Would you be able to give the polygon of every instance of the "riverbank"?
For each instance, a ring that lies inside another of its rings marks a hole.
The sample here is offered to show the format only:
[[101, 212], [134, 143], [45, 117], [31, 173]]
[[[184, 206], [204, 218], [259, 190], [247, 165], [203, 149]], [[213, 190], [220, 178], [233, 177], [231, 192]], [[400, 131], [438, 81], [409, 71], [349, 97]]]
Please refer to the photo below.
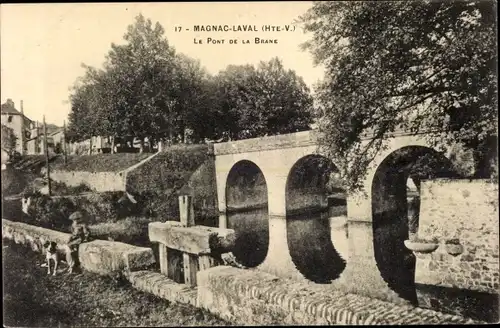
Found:
[[57, 276], [48, 276], [45, 268], [40, 267], [44, 260], [43, 256], [34, 252], [27, 248], [4, 240], [2, 246], [4, 285], [4, 326], [19, 327], [23, 326], [40, 327], [64, 327], [87, 326], [99, 327], [130, 326], [207, 326], [228, 325], [229, 323], [205, 311], [191, 306], [180, 304], [175, 304], [149, 294], [138, 291], [129, 285], [128, 281], [85, 272], [78, 275], [68, 275], [61, 273]]

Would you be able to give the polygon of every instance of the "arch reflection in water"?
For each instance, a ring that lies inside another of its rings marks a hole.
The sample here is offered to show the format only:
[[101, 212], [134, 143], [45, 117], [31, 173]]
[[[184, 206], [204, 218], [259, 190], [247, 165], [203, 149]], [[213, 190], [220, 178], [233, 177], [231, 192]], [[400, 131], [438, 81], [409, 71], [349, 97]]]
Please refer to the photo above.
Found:
[[391, 289], [403, 298], [415, 304], [417, 303], [417, 299], [415, 283], [415, 271], [416, 259], [413, 253], [405, 247], [404, 241], [409, 238], [409, 233], [415, 233], [418, 226], [418, 216], [408, 217], [408, 195], [407, 186], [409, 177], [415, 185], [411, 199], [417, 198], [410, 212], [415, 213], [419, 212], [418, 192], [420, 180], [424, 178], [443, 177], [450, 177], [457, 176], [454, 172], [450, 161], [442, 154], [433, 149], [420, 146], [407, 146], [394, 151], [383, 160], [377, 168], [372, 183], [372, 217], [375, 259], [382, 277]]
[[[328, 283], [338, 278], [345, 268], [347, 259], [342, 257], [334, 246], [338, 244], [342, 250], [345, 257], [347, 245], [346, 225], [338, 222], [346, 220], [339, 214], [345, 214], [345, 195], [337, 182], [332, 177], [337, 170], [331, 161], [324, 157], [316, 155], [309, 155], [299, 160], [292, 168], [288, 178], [286, 194], [287, 220], [287, 238], [290, 255], [296, 267], [305, 278], [317, 283]], [[332, 234], [336, 238], [332, 241]]]
[[268, 212], [267, 208], [262, 208], [260, 209], [252, 209], [252, 210], [229, 213], [227, 215], [228, 228], [235, 230], [236, 236], [236, 245], [233, 253], [238, 261], [238, 262], [247, 267], [255, 267], [262, 263], [265, 259], [267, 254], [269, 242], [269, 231], [267, 227], [268, 223]]
[[[287, 235], [288, 245], [291, 257], [297, 269], [303, 274], [305, 278], [317, 283], [328, 283], [338, 278], [345, 268], [346, 262], [334, 245], [339, 244], [340, 248], [346, 256], [347, 240], [347, 235], [341, 231], [335, 231], [336, 240], [332, 240], [332, 232], [330, 224], [330, 220], [342, 220], [341, 217], [329, 219], [328, 212], [318, 213], [311, 212], [287, 217]], [[339, 238], [344, 234], [345, 238]]]
[[267, 188], [266, 182], [263, 174], [257, 165], [252, 162], [243, 160], [235, 164], [229, 173], [226, 186], [227, 214], [227, 227], [231, 229], [235, 230], [236, 238], [235, 248], [233, 252], [238, 262], [247, 267], [255, 267], [263, 262], [267, 254], [269, 242], [269, 234]]

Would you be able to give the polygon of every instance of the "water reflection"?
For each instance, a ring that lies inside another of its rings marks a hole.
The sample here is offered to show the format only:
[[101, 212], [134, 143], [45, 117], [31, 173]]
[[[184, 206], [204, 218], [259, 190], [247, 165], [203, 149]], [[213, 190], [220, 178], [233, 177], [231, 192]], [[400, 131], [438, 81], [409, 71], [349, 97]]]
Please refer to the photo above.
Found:
[[[346, 257], [347, 249], [347, 236], [345, 233], [345, 226], [341, 224], [333, 225], [329, 222], [337, 218], [330, 219], [327, 212], [307, 212], [302, 214], [287, 217], [287, 236], [289, 249], [292, 260], [299, 271], [308, 279], [317, 283], [329, 283], [339, 277], [346, 265], [346, 261], [334, 247], [338, 243]], [[332, 240], [332, 235], [336, 237], [340, 240]]]
[[267, 254], [269, 242], [269, 227], [267, 205], [265, 208], [255, 209], [252, 210], [227, 213], [227, 224], [229, 229], [235, 230], [236, 238], [236, 246], [233, 252], [238, 262], [247, 267], [255, 267], [263, 262]]
[[[287, 217], [287, 239], [289, 249], [282, 252], [289, 252], [296, 267], [304, 277], [317, 283], [329, 283], [340, 276], [345, 267], [348, 253], [347, 244], [347, 232], [346, 217], [329, 218], [328, 212], [308, 212], [302, 214]], [[228, 228], [234, 229], [237, 237], [236, 248], [233, 253], [240, 263], [248, 267], [255, 267], [262, 263], [266, 257], [269, 243], [269, 221], [267, 208], [227, 214]]]
[[396, 211], [387, 211], [382, 213], [374, 213], [373, 224], [375, 257], [377, 265], [383, 278], [391, 289], [398, 293], [401, 297], [413, 303], [417, 302], [415, 286], [415, 269], [416, 259], [413, 253], [404, 246], [404, 240], [408, 239], [408, 222], [407, 217]]

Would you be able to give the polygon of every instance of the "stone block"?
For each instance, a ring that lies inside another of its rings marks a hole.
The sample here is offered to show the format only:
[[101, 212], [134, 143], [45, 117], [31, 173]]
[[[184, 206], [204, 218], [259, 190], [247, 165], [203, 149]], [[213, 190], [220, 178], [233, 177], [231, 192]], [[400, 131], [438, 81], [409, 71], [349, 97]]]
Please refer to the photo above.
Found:
[[103, 274], [108, 274], [117, 271], [134, 271], [148, 266], [155, 263], [153, 252], [150, 248], [139, 247], [119, 242], [106, 241], [102, 240], [96, 240], [88, 243], [84, 243], [79, 246], [79, 258], [82, 268], [88, 271]]
[[153, 222], [149, 224], [149, 235], [150, 241], [163, 244], [170, 248], [191, 254], [198, 255], [207, 255], [216, 251], [220, 251], [220, 247], [225, 250], [232, 249], [235, 241], [234, 230], [230, 229], [208, 227], [204, 226], [183, 227], [180, 222], [172, 221], [165, 222]]
[[125, 263], [125, 270], [130, 271], [137, 271], [144, 268], [150, 266], [155, 263], [154, 255], [152, 249], [144, 247], [135, 247], [127, 251], [123, 255], [123, 259]]
[[148, 271], [139, 271], [130, 273], [127, 278], [136, 289], [153, 294], [161, 298], [174, 302], [188, 304], [195, 306], [196, 302], [197, 292], [196, 288], [187, 287], [186, 285], [177, 283], [160, 273]]

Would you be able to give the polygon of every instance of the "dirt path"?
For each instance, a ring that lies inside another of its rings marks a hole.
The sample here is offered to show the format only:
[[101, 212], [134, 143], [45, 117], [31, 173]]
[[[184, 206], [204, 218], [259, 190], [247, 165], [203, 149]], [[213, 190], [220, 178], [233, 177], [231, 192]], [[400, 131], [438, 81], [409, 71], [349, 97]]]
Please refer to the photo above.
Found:
[[2, 247], [4, 287], [4, 311], [3, 322], [4, 326], [19, 327], [71, 327], [79, 326], [102, 327], [125, 326], [143, 326], [228, 325], [228, 323], [206, 312], [191, 306], [175, 304], [148, 294], [140, 292], [130, 287], [127, 281], [120, 281], [86, 272], [82, 274], [69, 276], [63, 273], [55, 277], [47, 275], [46, 268], [41, 267], [43, 256], [19, 245], [4, 240]]

